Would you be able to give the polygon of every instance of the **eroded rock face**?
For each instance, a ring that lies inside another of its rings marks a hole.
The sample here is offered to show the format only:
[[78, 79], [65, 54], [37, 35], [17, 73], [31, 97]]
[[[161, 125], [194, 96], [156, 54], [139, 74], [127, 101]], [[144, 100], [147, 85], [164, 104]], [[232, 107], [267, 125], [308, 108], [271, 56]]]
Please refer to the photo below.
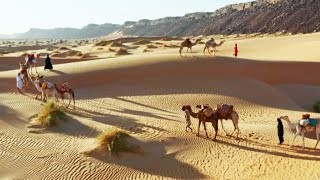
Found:
[[64, 39], [75, 38], [88, 38], [92, 37], [105, 36], [109, 34], [116, 33], [127, 36], [178, 36], [223, 34], [268, 33], [283, 32], [298, 33], [320, 32], [320, 0], [259, 0], [251, 2], [229, 5], [213, 12], [200, 12], [187, 14], [182, 17], [167, 17], [154, 20], [143, 19], [137, 22], [132, 21], [128, 21], [121, 25], [108, 24], [100, 25], [91, 24], [81, 29], [59, 28], [50, 30], [32, 29], [28, 32], [20, 35], [17, 38], [23, 39], [28, 38], [38, 38], [51, 39], [60, 38]]
[[146, 23], [142, 27], [138, 23], [125, 28], [124, 27], [120, 28], [124, 35], [149, 36], [176, 36], [199, 35], [222, 34], [253, 33], [270, 33], [281, 32], [302, 33], [320, 32], [320, 15], [319, 11], [320, 7], [320, 0], [258, 0], [252, 2], [229, 5], [214, 12], [210, 13], [194, 13], [188, 14], [182, 17], [163, 18]]

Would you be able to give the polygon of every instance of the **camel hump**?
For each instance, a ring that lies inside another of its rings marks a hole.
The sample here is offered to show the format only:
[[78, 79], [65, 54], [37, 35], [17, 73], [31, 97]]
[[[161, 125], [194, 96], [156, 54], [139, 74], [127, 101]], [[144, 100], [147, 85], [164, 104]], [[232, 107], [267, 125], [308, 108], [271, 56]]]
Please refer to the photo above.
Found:
[[234, 108], [234, 106], [233, 105], [223, 104], [217, 104], [217, 110], [218, 114], [221, 119], [226, 119], [227, 117], [228, 116], [233, 112]]
[[214, 110], [210, 107], [206, 108], [202, 111], [204, 112], [205, 116], [210, 117], [211, 117], [214, 112]]

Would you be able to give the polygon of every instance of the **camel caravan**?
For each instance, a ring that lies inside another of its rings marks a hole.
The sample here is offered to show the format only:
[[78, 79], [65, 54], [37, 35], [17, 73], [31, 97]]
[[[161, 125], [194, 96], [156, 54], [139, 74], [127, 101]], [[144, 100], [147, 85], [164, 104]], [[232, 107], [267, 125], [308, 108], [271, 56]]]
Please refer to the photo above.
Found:
[[[20, 91], [23, 89], [29, 90], [29, 86], [30, 82], [33, 84], [38, 93], [35, 98], [38, 99], [39, 94], [41, 95], [41, 101], [43, 102], [47, 101], [50, 97], [54, 98], [57, 103], [59, 103], [58, 94], [60, 94], [63, 106], [65, 106], [67, 109], [70, 105], [72, 101], [73, 103], [73, 109], [75, 109], [75, 94], [69, 83], [65, 82], [64, 81], [59, 89], [58, 85], [55, 83], [49, 82], [45, 80], [43, 75], [38, 74], [37, 70], [36, 65], [37, 62], [35, 57], [34, 54], [27, 54], [26, 59], [25, 57], [26, 62], [24, 63], [20, 62], [19, 64], [20, 68], [17, 78], [17, 86], [19, 93], [23, 93]], [[37, 74], [35, 76], [32, 72], [32, 68], [35, 68]], [[67, 98], [69, 102], [65, 103], [65, 102], [65, 98]]]
[[214, 130], [215, 130], [215, 134], [213, 140], [216, 140], [216, 138], [218, 131], [218, 122], [220, 119], [222, 127], [224, 131], [225, 135], [228, 135], [223, 125], [223, 120], [232, 120], [234, 126], [234, 130], [231, 134], [230, 136], [232, 136], [236, 130], [237, 132], [236, 138], [237, 136], [237, 139], [240, 133], [240, 130], [238, 125], [239, 117], [238, 113], [234, 110], [234, 106], [233, 105], [221, 104], [217, 104], [217, 108], [216, 109], [212, 109], [209, 105], [197, 105], [196, 108], [201, 109], [197, 112], [194, 112], [191, 107], [190, 105], [184, 105], [181, 109], [187, 113], [190, 113], [191, 116], [199, 120], [198, 125], [198, 129], [197, 136], [199, 136], [200, 126], [202, 122], [206, 135], [206, 137], [209, 138], [206, 128], [206, 122], [207, 122], [211, 123]]
[[[200, 41], [201, 43], [201, 39], [197, 39], [194, 43], [190, 41], [190, 38], [188, 38], [182, 42], [180, 46], [180, 50], [179, 51], [181, 57], [182, 55], [182, 51], [185, 47], [186, 49], [187, 47], [186, 56], [190, 48], [190, 52], [192, 55], [193, 51], [192, 53], [192, 47], [197, 45]], [[210, 56], [211, 55], [212, 55], [210, 51], [210, 48], [212, 48], [215, 56], [216, 48], [220, 46], [226, 41], [223, 40], [219, 42], [221, 43], [216, 43], [214, 39], [212, 37], [210, 40], [205, 43], [205, 46], [203, 51], [204, 55], [206, 50], [207, 50]]]

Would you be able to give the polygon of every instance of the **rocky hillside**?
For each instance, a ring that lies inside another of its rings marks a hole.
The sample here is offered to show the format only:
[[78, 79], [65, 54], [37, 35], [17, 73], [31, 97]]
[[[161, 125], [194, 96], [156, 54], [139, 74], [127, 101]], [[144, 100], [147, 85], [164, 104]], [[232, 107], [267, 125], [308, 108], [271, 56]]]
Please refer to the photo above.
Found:
[[90, 24], [86, 26], [81, 29], [71, 28], [67, 28], [45, 29], [31, 29], [27, 32], [19, 35], [15, 38], [24, 39], [75, 39], [90, 38], [104, 36], [113, 32], [119, 29], [120, 25], [110, 24], [105, 24], [100, 25], [94, 24]]
[[167, 17], [155, 20], [148, 20], [144, 19], [137, 22], [128, 21], [121, 25], [108, 24], [100, 25], [91, 24], [81, 29], [61, 28], [51, 30], [31, 29], [29, 32], [19, 35], [18, 38], [32, 38], [59, 39], [82, 38], [89, 38], [110, 35], [110, 37], [124, 36], [177, 36], [200, 35], [223, 34], [256, 33], [273, 33], [277, 32], [308, 33], [320, 31], [320, 0], [258, 0], [253, 2], [229, 5], [214, 12], [204, 13], [194, 13], [188, 14], [182, 17]]
[[231, 5], [229, 5], [212, 13], [196, 13], [188, 14], [182, 17], [165, 18], [152, 21], [148, 20], [141, 20], [128, 26], [126, 24], [122, 26], [121, 33], [125, 35], [148, 36], [175, 36], [198, 35], [225, 34], [250, 33], [273, 33], [281, 31], [295, 33], [308, 33], [318, 31], [320, 31], [320, 15], [319, 11], [320, 7], [320, 0], [259, 0], [251, 2]]

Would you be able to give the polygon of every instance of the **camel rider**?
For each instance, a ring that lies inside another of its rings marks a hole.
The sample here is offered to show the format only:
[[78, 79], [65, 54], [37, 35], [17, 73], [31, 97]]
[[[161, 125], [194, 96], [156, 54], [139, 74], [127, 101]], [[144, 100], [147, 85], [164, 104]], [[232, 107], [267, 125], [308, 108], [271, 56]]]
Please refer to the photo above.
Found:
[[51, 88], [53, 84], [50, 82], [46, 82], [46, 81], [42, 83], [41, 87], [44, 92], [46, 89], [50, 89]]
[[303, 113], [302, 118], [299, 122], [300, 126], [307, 126], [309, 123], [310, 114], [304, 114]]
[[191, 43], [190, 38], [188, 38], [187, 37], [186, 42], [188, 45], [188, 47]]
[[63, 81], [62, 86], [60, 90], [62, 94], [66, 93], [68, 90], [66, 82], [64, 82]]
[[214, 38], [211, 38], [207, 43], [210, 45], [213, 45], [217, 43], [215, 41]]

